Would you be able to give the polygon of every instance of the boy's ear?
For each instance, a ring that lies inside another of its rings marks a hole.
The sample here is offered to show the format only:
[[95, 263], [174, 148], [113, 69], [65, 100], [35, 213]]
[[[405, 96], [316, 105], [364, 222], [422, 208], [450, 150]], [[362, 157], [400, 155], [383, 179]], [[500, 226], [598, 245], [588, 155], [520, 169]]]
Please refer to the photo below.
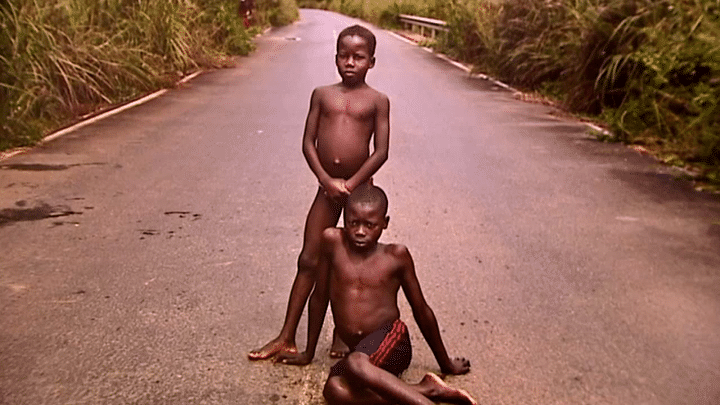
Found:
[[376, 60], [376, 59], [374, 56], [370, 58], [370, 64], [369, 68], [373, 68], [375, 64]]
[[385, 223], [383, 229], [387, 229], [390, 219], [389, 215], [388, 217], [387, 215], [385, 218]]

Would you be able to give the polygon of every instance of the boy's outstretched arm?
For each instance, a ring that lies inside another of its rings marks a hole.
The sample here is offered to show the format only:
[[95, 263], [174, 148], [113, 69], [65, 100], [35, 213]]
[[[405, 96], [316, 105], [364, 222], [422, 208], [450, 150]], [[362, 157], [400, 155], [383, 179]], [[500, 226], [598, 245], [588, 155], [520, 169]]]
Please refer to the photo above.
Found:
[[319, 182], [331, 198], [338, 198], [348, 195], [349, 191], [344, 180], [332, 178], [325, 170], [320, 162], [317, 151], [316, 144], [321, 108], [320, 104], [321, 100], [320, 89], [315, 89], [311, 96], [310, 107], [306, 121], [303, 137], [302, 146], [303, 155]]
[[375, 121], [373, 148], [373, 152], [356, 173], [346, 181], [346, 188], [351, 192], [360, 185], [368, 181], [387, 160], [389, 151], [389, 114], [390, 106], [388, 96], [381, 94], [377, 103]]
[[317, 270], [315, 287], [309, 300], [308, 309], [308, 330], [306, 351], [299, 353], [283, 353], [278, 356], [277, 361], [284, 364], [297, 365], [305, 365], [310, 364], [314, 356], [326, 313], [329, 300], [329, 261], [327, 245], [328, 245], [328, 236], [334, 228], [327, 228], [323, 234], [323, 252]]
[[440, 334], [439, 327], [434, 312], [427, 303], [424, 297], [417, 278], [412, 258], [406, 247], [398, 247], [398, 254], [403, 263], [402, 276], [401, 285], [411, 307], [413, 312], [414, 317], [423, 335], [435, 357], [443, 373], [452, 374], [464, 374], [470, 371], [470, 365], [469, 360], [462, 358], [455, 358], [451, 359], [448, 355]]

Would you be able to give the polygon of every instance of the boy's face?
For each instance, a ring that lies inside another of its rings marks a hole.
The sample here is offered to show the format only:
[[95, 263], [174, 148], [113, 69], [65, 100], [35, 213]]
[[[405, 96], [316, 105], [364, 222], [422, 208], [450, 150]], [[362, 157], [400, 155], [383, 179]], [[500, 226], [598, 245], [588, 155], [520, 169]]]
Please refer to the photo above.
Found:
[[364, 251], [369, 250], [375, 247], [383, 231], [387, 226], [389, 218], [383, 215], [378, 204], [366, 203], [356, 203], [347, 205], [344, 212], [344, 231], [351, 247], [355, 250], [360, 251]]
[[370, 55], [368, 45], [366, 40], [359, 36], [352, 36], [346, 35], [339, 40], [336, 58], [336, 65], [344, 83], [352, 84], [356, 84], [364, 81], [367, 71], [374, 66], [375, 58]]

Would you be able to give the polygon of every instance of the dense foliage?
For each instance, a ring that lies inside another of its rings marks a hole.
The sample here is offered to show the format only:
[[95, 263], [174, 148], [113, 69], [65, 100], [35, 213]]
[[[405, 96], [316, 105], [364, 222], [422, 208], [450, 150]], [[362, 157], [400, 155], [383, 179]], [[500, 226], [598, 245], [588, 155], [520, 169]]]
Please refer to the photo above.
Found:
[[[504, 80], [525, 89], [549, 92], [564, 100], [565, 107], [574, 112], [601, 116], [611, 127], [616, 138], [628, 142], [642, 143], [673, 159], [700, 163], [708, 168], [707, 175], [715, 178], [720, 159], [720, 0], [510, 0], [498, 5], [476, 0], [453, 0], [449, 22], [456, 29], [444, 39], [444, 47]], [[474, 25], [476, 29], [469, 34], [468, 28]]]
[[[251, 30], [246, 29], [238, 15], [238, 2], [234, 0], [173, 0], [151, 1], [125, 0], [0, 0], [0, 149], [32, 144], [46, 132], [74, 118], [106, 106], [127, 100], [154, 89], [172, 84], [180, 77], [201, 67], [219, 67], [233, 64], [230, 55], [246, 54], [252, 50]], [[256, 25], [267, 23], [286, 24], [298, 15], [294, 0], [257, 0]]]

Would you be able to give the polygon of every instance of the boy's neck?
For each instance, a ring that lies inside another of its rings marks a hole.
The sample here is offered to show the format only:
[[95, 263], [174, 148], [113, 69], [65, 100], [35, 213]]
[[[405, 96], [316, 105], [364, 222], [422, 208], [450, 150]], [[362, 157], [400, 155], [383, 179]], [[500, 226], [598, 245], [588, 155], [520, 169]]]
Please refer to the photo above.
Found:
[[349, 240], [346, 239], [347, 248], [349, 253], [353, 256], [358, 257], [363, 259], [367, 258], [371, 256], [378, 251], [382, 244], [378, 242], [371, 246], [365, 249], [360, 250], [355, 247], [353, 247]]
[[347, 82], [343, 80], [340, 83], [341, 86], [348, 89], [355, 89], [363, 87], [367, 85], [364, 79], [363, 77], [363, 79], [353, 83], [354, 82]]

